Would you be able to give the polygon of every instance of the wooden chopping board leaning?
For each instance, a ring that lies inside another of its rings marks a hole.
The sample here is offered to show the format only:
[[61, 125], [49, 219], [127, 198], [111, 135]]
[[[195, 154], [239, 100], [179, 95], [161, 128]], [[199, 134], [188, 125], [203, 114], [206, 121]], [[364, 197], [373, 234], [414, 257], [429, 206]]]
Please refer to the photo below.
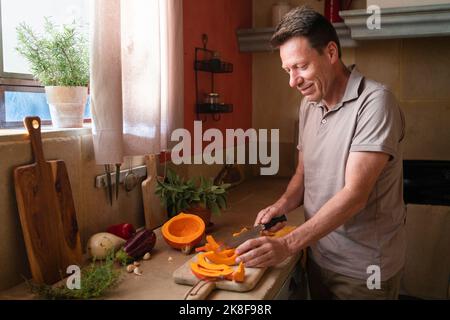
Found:
[[27, 252], [32, 276], [34, 281], [38, 283], [54, 284], [66, 276], [66, 268], [70, 265], [81, 265], [82, 259], [82, 254], [80, 238], [71, 188], [66, 166], [63, 160], [46, 161], [44, 156], [41, 137], [41, 121], [39, 117], [28, 117], [23, 120], [29, 135], [34, 163], [14, 168], [14, 179], [17, 204]]
[[145, 217], [146, 228], [150, 229], [154, 229], [162, 225], [167, 219], [167, 214], [162, 205], [159, 196], [155, 194], [157, 183], [156, 181], [157, 177], [157, 169], [156, 165], [159, 158], [155, 155], [148, 155], [145, 157], [147, 169], [147, 177], [141, 184]]

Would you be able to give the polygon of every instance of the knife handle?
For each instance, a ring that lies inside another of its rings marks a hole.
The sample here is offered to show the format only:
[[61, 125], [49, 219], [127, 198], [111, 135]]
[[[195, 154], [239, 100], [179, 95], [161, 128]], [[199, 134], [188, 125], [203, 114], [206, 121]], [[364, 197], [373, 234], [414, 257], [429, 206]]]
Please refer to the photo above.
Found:
[[266, 224], [264, 224], [264, 230], [267, 230], [271, 228], [278, 223], [281, 222], [287, 221], [287, 219], [286, 215], [281, 215], [283, 216], [278, 216], [273, 218]]

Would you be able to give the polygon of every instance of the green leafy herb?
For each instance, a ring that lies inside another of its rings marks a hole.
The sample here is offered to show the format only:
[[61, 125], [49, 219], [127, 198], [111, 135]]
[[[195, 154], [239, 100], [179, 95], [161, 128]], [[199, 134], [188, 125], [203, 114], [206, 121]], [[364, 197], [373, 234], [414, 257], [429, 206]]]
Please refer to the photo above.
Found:
[[173, 217], [179, 213], [188, 209], [194, 205], [200, 205], [201, 207], [210, 209], [213, 214], [220, 215], [222, 209], [225, 209], [227, 205], [227, 189], [231, 184], [214, 185], [212, 180], [201, 177], [194, 179], [190, 179], [186, 181], [175, 173], [172, 169], [168, 169], [166, 177], [164, 181], [157, 180], [157, 184], [155, 192], [160, 197], [162, 204], [168, 211], [169, 217]]
[[89, 266], [82, 270], [81, 275], [81, 289], [68, 289], [65, 284], [57, 287], [44, 284], [37, 284], [31, 281], [27, 281], [28, 284], [32, 293], [37, 294], [40, 298], [55, 300], [76, 299], [88, 299], [101, 297], [106, 291], [116, 286], [120, 280], [120, 271], [115, 269], [114, 264], [114, 252], [111, 252], [107, 257], [105, 261], [98, 262], [94, 261]]
[[35, 78], [39, 80], [44, 86], [87, 86], [89, 81], [89, 59], [88, 42], [85, 35], [79, 30], [75, 23], [66, 26], [66, 24], [59, 28], [48, 19], [50, 18], [45, 18], [45, 31], [44, 35], [37, 34], [30, 26], [23, 22], [16, 28], [18, 43], [16, 50], [30, 62], [32, 72]]

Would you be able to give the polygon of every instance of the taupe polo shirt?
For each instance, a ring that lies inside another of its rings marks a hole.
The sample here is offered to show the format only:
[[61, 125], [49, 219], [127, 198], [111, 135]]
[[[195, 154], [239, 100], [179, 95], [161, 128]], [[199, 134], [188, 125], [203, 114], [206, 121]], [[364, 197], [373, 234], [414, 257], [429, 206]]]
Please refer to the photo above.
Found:
[[402, 142], [405, 128], [403, 114], [393, 94], [384, 86], [374, 81], [365, 78], [353, 67], [342, 101], [329, 111], [322, 103], [309, 102], [305, 97], [301, 105], [299, 115], [299, 144], [297, 148], [303, 152], [304, 170], [304, 207], [306, 219], [310, 219], [321, 207], [344, 187], [346, 163], [351, 152], [382, 152], [390, 155], [390, 159], [377, 181], [367, 203], [366, 207], [341, 226], [311, 246], [313, 258], [319, 266], [347, 276], [362, 279], [368, 279], [368, 266], [375, 265], [380, 267], [382, 281], [390, 278], [404, 266], [406, 245], [404, 225], [406, 212], [403, 200], [402, 153]]

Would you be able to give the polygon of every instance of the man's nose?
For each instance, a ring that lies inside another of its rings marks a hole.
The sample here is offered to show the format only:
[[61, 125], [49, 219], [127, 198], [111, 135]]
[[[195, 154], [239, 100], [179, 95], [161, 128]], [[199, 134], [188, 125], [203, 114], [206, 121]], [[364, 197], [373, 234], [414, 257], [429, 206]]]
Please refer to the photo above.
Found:
[[289, 83], [290, 87], [294, 88], [303, 83], [303, 78], [302, 78], [297, 74], [293, 72], [291, 73], [290, 74], [290, 79]]

